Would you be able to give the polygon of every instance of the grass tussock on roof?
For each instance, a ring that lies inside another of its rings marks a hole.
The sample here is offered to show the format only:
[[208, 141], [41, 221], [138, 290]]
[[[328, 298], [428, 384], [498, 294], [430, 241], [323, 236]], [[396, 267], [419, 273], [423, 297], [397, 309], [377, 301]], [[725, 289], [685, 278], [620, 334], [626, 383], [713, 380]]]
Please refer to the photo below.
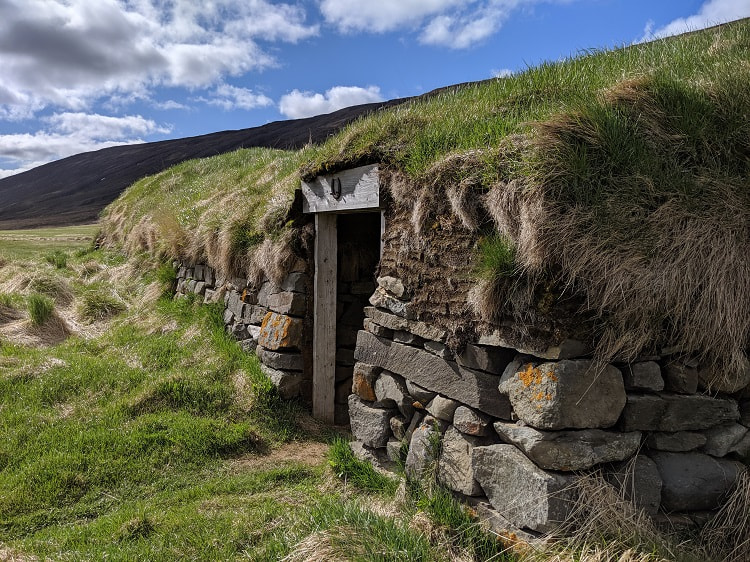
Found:
[[[750, 19], [707, 30], [611, 51], [591, 51], [567, 60], [542, 64], [510, 77], [457, 87], [360, 119], [322, 145], [295, 152], [253, 150], [187, 163], [136, 184], [104, 214], [107, 231], [130, 247], [177, 257], [203, 258], [222, 269], [251, 265], [264, 237], [264, 256], [269, 256], [268, 239], [285, 239], [293, 193], [300, 179], [367, 163], [381, 163], [396, 204], [413, 210], [416, 233], [440, 212], [452, 212], [483, 241], [482, 252], [513, 256], [512, 269], [504, 259], [497, 274], [485, 272], [474, 301], [478, 314], [489, 322], [505, 314], [506, 300], [498, 286], [511, 272], [529, 279], [553, 278], [562, 286], [582, 294], [587, 305], [601, 319], [599, 352], [604, 358], [633, 358], [651, 343], [702, 353], [707, 361], [737, 369], [745, 363], [750, 333]], [[499, 252], [497, 244], [511, 247]]]

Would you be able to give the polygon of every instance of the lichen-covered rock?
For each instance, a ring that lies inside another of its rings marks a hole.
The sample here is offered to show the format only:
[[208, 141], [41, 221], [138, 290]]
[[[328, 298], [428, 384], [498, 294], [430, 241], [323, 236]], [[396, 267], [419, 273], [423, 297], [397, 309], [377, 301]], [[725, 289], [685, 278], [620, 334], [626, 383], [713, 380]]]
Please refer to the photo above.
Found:
[[303, 322], [301, 318], [295, 318], [271, 312], [268, 312], [262, 321], [259, 343], [262, 347], [272, 350], [287, 349], [301, 349]]
[[622, 433], [605, 431], [598, 429], [555, 431], [541, 431], [531, 427], [502, 422], [495, 422], [494, 427], [499, 436], [507, 442], [517, 446], [540, 467], [548, 470], [571, 471], [584, 470], [603, 463], [621, 461], [630, 457], [636, 452], [640, 444], [641, 432]]
[[628, 394], [627, 401], [620, 422], [621, 429], [625, 431], [641, 430], [645, 431], [674, 432], [706, 429], [728, 421], [735, 421], [740, 417], [737, 402], [729, 399], [721, 399], [700, 395], [685, 395], [662, 393], [657, 395]]
[[696, 511], [717, 509], [732, 489], [739, 475], [745, 469], [742, 464], [724, 459], [718, 459], [701, 453], [677, 453], [659, 452], [649, 454], [656, 465], [663, 482], [662, 491], [662, 508], [668, 511]]
[[475, 479], [479, 482], [493, 507], [515, 526], [528, 528], [540, 532], [549, 532], [566, 519], [572, 510], [576, 496], [574, 477], [546, 472], [538, 467], [513, 445], [500, 444], [487, 446], [475, 447], [472, 452], [472, 464]]
[[515, 412], [521, 420], [536, 428], [555, 430], [571, 428], [606, 428], [615, 424], [626, 403], [626, 396], [622, 376], [619, 370], [610, 365], [600, 369], [594, 369], [590, 360], [565, 360], [555, 363], [546, 363], [536, 366], [531, 362], [524, 365], [512, 375], [506, 371], [502, 378], [499, 387], [500, 392], [508, 396]]
[[454, 427], [464, 434], [481, 437], [492, 435], [491, 417], [464, 406], [460, 406], [454, 411], [453, 422]]
[[352, 391], [364, 400], [371, 402], [377, 401], [374, 385], [378, 375], [383, 369], [362, 363], [356, 363], [353, 370], [353, 376]]
[[375, 307], [365, 307], [364, 312], [367, 317], [372, 319], [376, 323], [386, 328], [393, 330], [405, 330], [428, 340], [441, 341], [445, 341], [447, 334], [445, 330], [425, 323], [420, 321], [406, 319], [379, 308]]
[[471, 458], [474, 447], [488, 444], [485, 439], [469, 436], [463, 434], [451, 426], [447, 430], [443, 436], [440, 459], [438, 465], [438, 480], [453, 490], [468, 496], [478, 496], [483, 494], [483, 490], [474, 477]]
[[372, 407], [364, 402], [356, 395], [353, 394], [348, 397], [349, 411], [349, 415], [352, 433], [357, 440], [370, 447], [376, 448], [385, 447], [390, 435], [390, 418], [397, 412], [393, 409], [385, 409]]

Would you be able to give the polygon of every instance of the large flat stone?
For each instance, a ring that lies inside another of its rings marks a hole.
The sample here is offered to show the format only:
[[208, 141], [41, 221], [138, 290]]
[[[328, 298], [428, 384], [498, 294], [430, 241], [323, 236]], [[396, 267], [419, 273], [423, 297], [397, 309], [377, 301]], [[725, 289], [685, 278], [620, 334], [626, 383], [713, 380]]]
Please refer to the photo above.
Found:
[[464, 435], [452, 426], [447, 429], [443, 437], [440, 459], [438, 465], [438, 480], [451, 489], [468, 496], [476, 496], [483, 495], [483, 490], [474, 477], [471, 458], [474, 447], [488, 444], [484, 439]]
[[585, 356], [591, 353], [592, 349], [588, 344], [572, 339], [565, 339], [558, 344], [543, 348], [525, 348], [515, 345], [506, 339], [498, 332], [481, 335], [478, 343], [481, 345], [488, 345], [506, 348], [511, 348], [516, 349], [519, 353], [533, 356], [541, 359], [552, 360], [571, 359]]
[[510, 404], [507, 398], [498, 392], [497, 387], [499, 378], [489, 374], [460, 367], [455, 363], [446, 361], [424, 350], [379, 338], [365, 331], [359, 331], [355, 356], [359, 361], [378, 366], [398, 374], [424, 388], [460, 402], [499, 418], [510, 419]]
[[717, 459], [708, 455], [697, 453], [677, 453], [659, 452], [650, 454], [658, 469], [663, 482], [662, 491], [662, 508], [668, 511], [696, 511], [717, 509], [732, 489], [739, 475], [744, 468], [743, 464], [723, 459]]
[[616, 487], [624, 497], [632, 502], [638, 508], [653, 516], [658, 512], [661, 501], [662, 480], [656, 465], [653, 460], [644, 455], [639, 455], [630, 461], [620, 463], [604, 473], [606, 480]]
[[290, 399], [299, 396], [301, 387], [302, 377], [301, 373], [297, 372], [287, 372], [271, 368], [266, 365], [261, 364], [261, 370], [271, 381], [277, 389], [280, 397], [283, 399]]
[[467, 344], [463, 351], [455, 357], [458, 364], [464, 367], [485, 371], [498, 375], [502, 375], [506, 367], [517, 354], [517, 350], [490, 346], [483, 346]]
[[500, 444], [473, 448], [472, 454], [472, 465], [475, 477], [480, 484], [493, 507], [514, 525], [527, 528], [540, 532], [549, 532], [566, 519], [571, 512], [576, 497], [574, 477], [546, 472], [538, 467], [513, 445]]
[[296, 316], [304, 316], [306, 311], [306, 295], [301, 293], [285, 291], [269, 295], [268, 300], [268, 308], [272, 311], [281, 314]]
[[401, 330], [405, 330], [428, 340], [439, 341], [445, 341], [448, 333], [444, 330], [420, 321], [406, 319], [398, 316], [376, 307], [365, 307], [364, 310], [365, 315], [379, 325], [394, 331]]
[[695, 432], [682, 431], [672, 433], [656, 432], [649, 434], [645, 442], [646, 446], [651, 449], [670, 452], [686, 452], [691, 451], [703, 446], [707, 440], [706, 436], [701, 433]]
[[302, 354], [298, 352], [276, 351], [269, 350], [259, 346], [255, 352], [262, 363], [272, 368], [281, 370], [294, 371], [303, 371], [303, 361]]
[[397, 413], [395, 409], [385, 409], [373, 407], [364, 402], [356, 395], [353, 394], [348, 397], [349, 409], [349, 414], [352, 433], [356, 439], [365, 445], [375, 448], [385, 447], [390, 435], [390, 418]]
[[303, 325], [302, 319], [287, 316], [271, 312], [268, 312], [264, 318], [261, 326], [261, 330], [258, 343], [263, 347], [270, 350], [289, 349], [300, 349], [301, 345]]
[[729, 399], [721, 399], [698, 395], [685, 395], [663, 393], [656, 395], [647, 395], [629, 394], [620, 421], [620, 427], [625, 431], [641, 430], [646, 431], [673, 432], [707, 429], [725, 422], [739, 420], [739, 412], [737, 402]]
[[627, 433], [609, 432], [597, 429], [554, 431], [541, 431], [531, 427], [502, 422], [495, 422], [494, 427], [499, 436], [505, 441], [518, 447], [540, 467], [548, 470], [571, 471], [584, 470], [603, 463], [622, 461], [634, 455], [640, 445], [641, 433], [636, 431]]
[[563, 360], [556, 363], [546, 363], [536, 366], [532, 363], [521, 365], [520, 370], [511, 374], [506, 369], [499, 386], [500, 392], [508, 396], [515, 412], [521, 420], [536, 428], [555, 430], [571, 428], [606, 428], [615, 424], [627, 400], [622, 377], [619, 370], [609, 364], [600, 369], [594, 369], [590, 360]]

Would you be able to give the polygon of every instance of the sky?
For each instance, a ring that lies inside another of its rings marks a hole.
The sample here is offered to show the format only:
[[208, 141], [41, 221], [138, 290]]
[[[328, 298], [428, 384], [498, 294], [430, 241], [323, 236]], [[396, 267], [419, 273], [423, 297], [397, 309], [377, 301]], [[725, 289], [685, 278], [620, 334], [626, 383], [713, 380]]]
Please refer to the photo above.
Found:
[[612, 48], [750, 16], [750, 0], [140, 0], [0, 0], [0, 178], [67, 156], [116, 145], [185, 137], [331, 112], [346, 106], [420, 94], [450, 84], [507, 75], [543, 62], [575, 56], [589, 49]]

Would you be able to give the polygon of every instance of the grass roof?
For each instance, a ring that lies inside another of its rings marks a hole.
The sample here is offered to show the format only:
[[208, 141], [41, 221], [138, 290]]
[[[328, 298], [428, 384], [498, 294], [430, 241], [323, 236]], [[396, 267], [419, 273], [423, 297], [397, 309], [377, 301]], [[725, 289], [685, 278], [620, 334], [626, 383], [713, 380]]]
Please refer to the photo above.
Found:
[[[221, 268], [269, 262], [253, 258], [261, 249], [269, 255], [269, 238], [289, 240], [286, 223], [299, 179], [376, 161], [390, 174], [389, 184], [397, 203], [414, 209], [416, 231], [424, 219], [448, 206], [482, 240], [482, 254], [514, 256], [512, 272], [531, 278], [549, 276], [585, 295], [591, 309], [606, 321], [601, 336], [606, 356], [632, 357], [653, 341], [707, 353], [736, 368], [744, 359], [750, 332], [750, 187], [750, 19], [707, 30], [610, 51], [592, 51], [558, 62], [545, 63], [512, 76], [454, 88], [360, 119], [324, 144], [293, 152], [254, 149], [187, 163], [137, 183], [106, 211], [104, 218], [110, 235], [130, 245], [175, 256], [205, 257]], [[489, 319], [504, 306], [491, 286], [508, 275], [507, 259], [480, 282], [477, 312]]]

